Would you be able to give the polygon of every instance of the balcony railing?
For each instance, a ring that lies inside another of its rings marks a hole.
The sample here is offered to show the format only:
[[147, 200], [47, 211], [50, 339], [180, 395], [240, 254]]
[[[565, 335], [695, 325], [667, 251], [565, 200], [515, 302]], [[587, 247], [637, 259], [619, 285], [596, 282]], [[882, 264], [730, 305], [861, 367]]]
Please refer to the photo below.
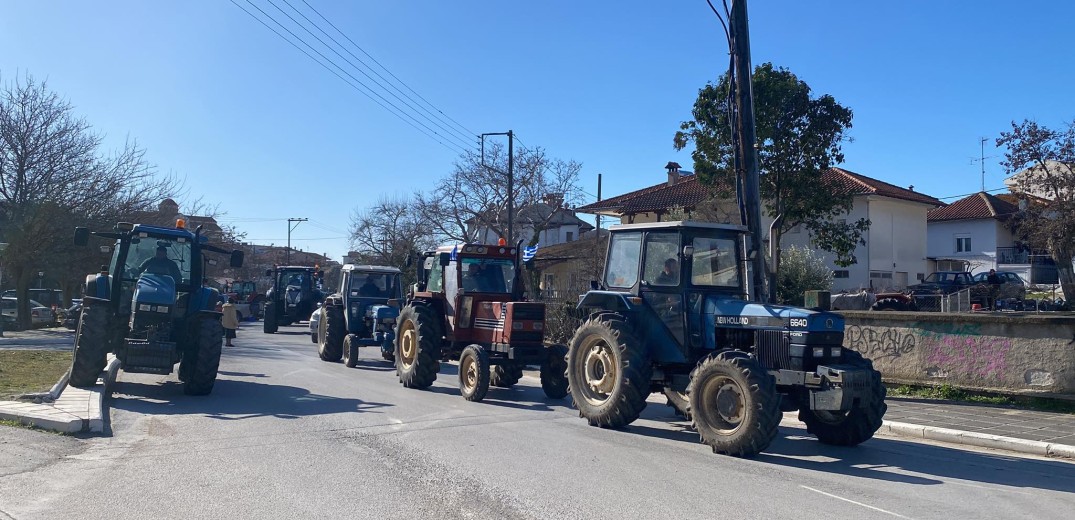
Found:
[[1056, 265], [1049, 254], [1043, 251], [1029, 251], [1014, 247], [998, 247], [996, 251], [997, 265], [1024, 264], [1047, 266]]

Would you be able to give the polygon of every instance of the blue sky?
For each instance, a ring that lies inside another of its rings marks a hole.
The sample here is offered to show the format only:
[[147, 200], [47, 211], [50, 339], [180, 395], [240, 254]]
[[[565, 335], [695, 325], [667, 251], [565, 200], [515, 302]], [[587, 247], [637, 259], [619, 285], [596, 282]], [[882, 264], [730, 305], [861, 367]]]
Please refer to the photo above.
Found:
[[[5, 0], [0, 11], [0, 80], [6, 82], [28, 72], [67, 98], [113, 147], [135, 137], [161, 172], [184, 177], [189, 194], [220, 205], [224, 222], [234, 224], [259, 243], [286, 243], [288, 217], [309, 217], [292, 234], [293, 246], [338, 257], [346, 252], [350, 214], [384, 196], [402, 196], [427, 187], [450, 170], [458, 152], [434, 141], [348, 86], [226, 0], [85, 2], [33, 0]], [[605, 197], [660, 182], [669, 159], [690, 167], [689, 152], [674, 152], [671, 137], [686, 117], [699, 88], [719, 75], [728, 62], [722, 30], [704, 0], [571, 2], [307, 0], [370, 54], [445, 114], [473, 133], [515, 130], [523, 146], [546, 148], [551, 155], [582, 162], [584, 189], [595, 195], [597, 173], [603, 173]], [[986, 188], [999, 188], [1004, 177], [992, 139], [1012, 121], [1030, 117], [1053, 127], [1075, 118], [1070, 88], [1075, 81], [1070, 35], [1075, 3], [1049, 1], [887, 2], [787, 0], [749, 3], [753, 61], [789, 67], [818, 93], [830, 93], [856, 115], [842, 167], [939, 197], [972, 193], [980, 188], [979, 139], [987, 136]], [[269, 0], [249, 0], [283, 21]], [[302, 0], [286, 0], [304, 10]]]

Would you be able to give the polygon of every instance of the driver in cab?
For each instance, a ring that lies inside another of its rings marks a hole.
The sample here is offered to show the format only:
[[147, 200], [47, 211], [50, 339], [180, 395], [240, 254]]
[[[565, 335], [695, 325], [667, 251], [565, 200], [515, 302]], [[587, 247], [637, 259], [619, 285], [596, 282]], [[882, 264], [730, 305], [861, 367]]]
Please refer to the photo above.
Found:
[[145, 260], [138, 268], [138, 275], [146, 272], [153, 274], [171, 276], [177, 285], [182, 281], [182, 274], [177, 264], [167, 256], [167, 248], [164, 246], [158, 246], [155, 253], [154, 257]]

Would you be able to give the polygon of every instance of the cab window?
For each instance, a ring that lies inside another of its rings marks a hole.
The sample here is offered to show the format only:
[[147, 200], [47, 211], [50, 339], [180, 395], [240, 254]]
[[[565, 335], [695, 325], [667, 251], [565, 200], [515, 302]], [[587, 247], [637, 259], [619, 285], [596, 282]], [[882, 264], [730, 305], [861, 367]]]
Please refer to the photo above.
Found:
[[631, 233], [613, 234], [609, 248], [608, 266], [605, 282], [608, 287], [625, 288], [633, 287], [638, 280], [638, 271], [641, 249], [641, 233], [635, 232]]
[[678, 257], [679, 247], [679, 233], [649, 233], [646, 238], [644, 274], [643, 280], [650, 285], [659, 286], [675, 286], [679, 284], [680, 278], [680, 266]]
[[700, 286], [740, 287], [736, 242], [732, 239], [703, 237], [696, 237], [693, 241], [694, 250], [691, 259], [691, 283]]

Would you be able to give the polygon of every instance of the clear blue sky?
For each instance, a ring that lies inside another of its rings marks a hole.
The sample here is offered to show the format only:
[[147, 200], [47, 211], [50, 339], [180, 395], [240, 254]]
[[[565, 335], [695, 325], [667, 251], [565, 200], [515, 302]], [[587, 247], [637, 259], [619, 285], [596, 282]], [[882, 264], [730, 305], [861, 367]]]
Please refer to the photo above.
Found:
[[[185, 177], [190, 194], [221, 204], [225, 222], [235, 224], [257, 242], [284, 244], [288, 217], [309, 217], [293, 234], [293, 246], [338, 257], [346, 252], [350, 214], [384, 195], [397, 196], [423, 189], [449, 171], [457, 155], [362, 96], [226, 0], [164, 1], [76, 1], [6, 0], [0, 9], [0, 75], [5, 83], [28, 71], [66, 97], [113, 146], [135, 137], [161, 171]], [[306, 0], [385, 66], [446, 114], [473, 132], [516, 131], [523, 146], [544, 146], [552, 156], [582, 161], [584, 189], [594, 195], [597, 173], [603, 173], [605, 197], [659, 182], [670, 159], [690, 168], [689, 152], [674, 152], [671, 137], [686, 117], [699, 88], [719, 75], [728, 62], [722, 29], [704, 1], [354, 1]], [[1002, 187], [1003, 173], [992, 140], [1014, 119], [1032, 118], [1054, 127], [1075, 118], [1075, 71], [1069, 23], [1075, 18], [1075, 3], [1050, 1], [888, 2], [786, 0], [749, 3], [753, 61], [787, 66], [818, 93], [827, 93], [854, 110], [853, 142], [845, 147], [847, 169], [940, 197], [970, 193], [979, 190], [979, 137], [987, 137], [986, 186]], [[251, 0], [278, 19], [285, 19], [267, 0]], [[305, 10], [301, 0], [287, 0]]]

